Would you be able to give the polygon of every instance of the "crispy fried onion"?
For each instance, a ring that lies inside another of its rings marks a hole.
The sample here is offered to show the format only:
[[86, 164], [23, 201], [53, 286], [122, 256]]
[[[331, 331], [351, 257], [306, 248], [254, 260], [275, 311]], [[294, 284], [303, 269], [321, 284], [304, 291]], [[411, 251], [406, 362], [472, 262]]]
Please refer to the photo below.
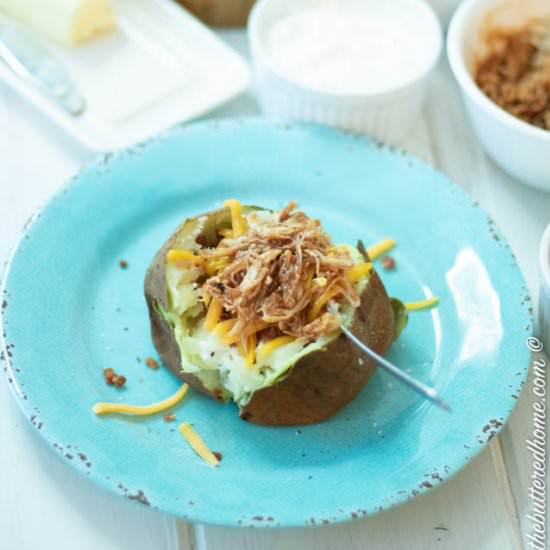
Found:
[[251, 224], [245, 233], [239, 237], [223, 239], [215, 249], [203, 249], [201, 253], [208, 259], [225, 258], [229, 263], [219, 272], [205, 281], [203, 289], [222, 304], [224, 309], [232, 318], [238, 319], [228, 335], [245, 337], [249, 334], [262, 331], [262, 336], [271, 338], [281, 334], [313, 340], [337, 330], [339, 323], [338, 317], [326, 310], [329, 299], [341, 304], [348, 303], [355, 307], [359, 306], [359, 296], [346, 275], [354, 264], [347, 250], [333, 246], [329, 237], [321, 228], [319, 221], [310, 218], [300, 211], [295, 211], [296, 204], [292, 203], [275, 215], [275, 221]]

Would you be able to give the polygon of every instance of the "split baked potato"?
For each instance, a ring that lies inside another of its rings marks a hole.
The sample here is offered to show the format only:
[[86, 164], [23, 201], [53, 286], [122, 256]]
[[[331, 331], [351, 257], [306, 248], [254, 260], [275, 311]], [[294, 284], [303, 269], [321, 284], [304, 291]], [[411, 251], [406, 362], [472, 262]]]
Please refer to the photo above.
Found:
[[406, 323], [406, 310], [399, 301], [390, 299], [362, 244], [334, 246], [318, 222], [295, 210], [294, 204], [278, 212], [242, 205], [231, 199], [224, 207], [184, 221], [156, 254], [146, 274], [144, 289], [149, 312], [153, 342], [164, 364], [194, 388], [218, 400], [237, 402], [242, 419], [258, 424], [283, 426], [316, 423], [327, 419], [356, 397], [374, 372], [376, 364], [359, 351], [337, 328], [343, 323], [360, 339], [379, 354], [385, 353]]

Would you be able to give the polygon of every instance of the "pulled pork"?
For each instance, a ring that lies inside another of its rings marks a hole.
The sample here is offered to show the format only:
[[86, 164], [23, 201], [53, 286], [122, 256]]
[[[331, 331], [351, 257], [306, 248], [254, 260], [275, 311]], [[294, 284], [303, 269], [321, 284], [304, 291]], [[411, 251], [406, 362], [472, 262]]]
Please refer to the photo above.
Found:
[[354, 264], [348, 252], [333, 246], [329, 237], [321, 228], [319, 221], [310, 218], [300, 211], [295, 211], [296, 204], [292, 203], [275, 215], [275, 221], [254, 223], [254, 213], [250, 215], [250, 225], [243, 236], [223, 239], [215, 249], [206, 249], [201, 252], [208, 259], [225, 259], [227, 264], [220, 272], [205, 281], [204, 290], [223, 304], [224, 310], [237, 320], [230, 333], [245, 338], [252, 333], [271, 338], [281, 335], [306, 338], [312, 340], [336, 330], [339, 326], [339, 318], [323, 306], [317, 316], [312, 309], [321, 296], [328, 297], [339, 303], [348, 303], [355, 307], [359, 306], [359, 296], [346, 275]]
[[490, 51], [477, 64], [475, 71], [475, 78], [478, 85], [485, 94], [506, 111], [528, 123], [546, 130], [550, 130], [550, 22], [539, 22], [533, 21], [527, 28], [515, 29], [494, 28], [487, 31], [486, 41]]

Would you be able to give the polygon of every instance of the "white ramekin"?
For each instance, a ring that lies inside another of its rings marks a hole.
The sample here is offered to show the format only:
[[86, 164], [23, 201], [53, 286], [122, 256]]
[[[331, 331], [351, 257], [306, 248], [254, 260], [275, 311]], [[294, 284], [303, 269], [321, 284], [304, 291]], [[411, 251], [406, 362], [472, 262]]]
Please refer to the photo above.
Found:
[[546, 229], [543, 235], [540, 247], [539, 258], [539, 267], [541, 282], [539, 301], [538, 324], [538, 333], [545, 347], [547, 353], [550, 353], [550, 223]]
[[[396, 10], [409, 10], [415, 23], [415, 30], [420, 35], [433, 36], [433, 50], [414, 79], [404, 82], [399, 87], [389, 88], [381, 93], [354, 95], [330, 94], [307, 87], [289, 78], [272, 63], [264, 46], [264, 40], [271, 25], [289, 13], [318, 4], [323, 0], [259, 0], [253, 8], [248, 25], [248, 33], [254, 68], [256, 88], [262, 108], [267, 114], [326, 124], [361, 133], [366, 133], [378, 140], [396, 144], [408, 131], [420, 112], [425, 94], [429, 76], [439, 57], [442, 44], [442, 33], [437, 17], [425, 0], [384, 0], [393, 2]], [[381, 0], [344, 0], [351, 5], [359, 5], [367, 9], [369, 5]]]
[[[465, 0], [456, 11], [450, 25], [447, 40], [447, 51], [452, 71], [460, 86], [465, 104], [472, 123], [482, 144], [491, 158], [507, 172], [519, 180], [539, 189], [550, 191], [550, 132], [533, 126], [515, 117], [499, 107], [482, 92], [476, 84], [471, 74], [471, 70], [478, 41], [480, 27], [486, 14], [500, 5], [508, 4], [511, 0]], [[523, 6], [528, 5], [529, 1], [524, 1]]]

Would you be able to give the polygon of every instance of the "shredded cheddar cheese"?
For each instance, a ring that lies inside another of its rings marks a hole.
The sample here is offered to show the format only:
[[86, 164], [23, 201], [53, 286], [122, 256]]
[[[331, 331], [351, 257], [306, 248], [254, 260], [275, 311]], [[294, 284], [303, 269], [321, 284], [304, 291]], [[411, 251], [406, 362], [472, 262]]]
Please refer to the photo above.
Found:
[[252, 367], [256, 359], [256, 352], [257, 340], [256, 333], [253, 333], [247, 337], [247, 349], [245, 357], [246, 363], [248, 367]]
[[438, 297], [433, 297], [422, 300], [411, 302], [405, 303], [406, 309], [410, 311], [419, 310], [425, 310], [430, 309], [438, 305], [439, 301]]
[[223, 344], [230, 346], [230, 345], [237, 344], [240, 340], [240, 334], [235, 334], [237, 335], [227, 336], [223, 337], [222, 340]]
[[238, 349], [240, 354], [244, 357], [247, 367], [252, 367], [255, 361], [256, 357], [256, 346], [257, 340], [256, 335], [257, 334], [253, 333], [246, 337], [246, 345], [244, 348], [239, 342]]
[[227, 257], [223, 257], [221, 258], [216, 258], [208, 261], [207, 266], [207, 272], [210, 277], [214, 275], [225, 268], [230, 263]]
[[231, 318], [233, 319], [229, 319], [222, 321], [218, 322], [212, 331], [215, 334], [225, 343], [225, 341], [229, 332], [235, 324], [237, 320], [236, 318]]
[[235, 199], [229, 199], [224, 202], [224, 207], [229, 208], [231, 212], [232, 226], [232, 236], [236, 237], [240, 236], [244, 234], [246, 230], [246, 223], [242, 214], [242, 210], [241, 205], [239, 201]]
[[295, 338], [291, 336], [286, 335], [277, 337], [265, 343], [260, 346], [257, 352], [257, 357], [259, 360], [265, 358], [271, 354], [274, 350], [295, 340]]
[[213, 454], [199, 435], [194, 431], [189, 423], [182, 423], [179, 427], [180, 432], [197, 455], [205, 461], [209, 466], [218, 466], [219, 462], [218, 458]]
[[326, 290], [321, 295], [310, 307], [307, 314], [307, 319], [308, 323], [313, 322], [319, 315], [323, 307], [329, 300], [340, 292], [340, 288], [338, 286], [334, 286]]
[[222, 303], [215, 299], [211, 299], [207, 312], [205, 320], [205, 328], [210, 331], [213, 331], [220, 319], [222, 312], [223, 308]]
[[184, 383], [175, 394], [164, 400], [150, 405], [142, 406], [138, 406], [119, 403], [112, 403], [100, 402], [95, 404], [92, 409], [95, 414], [99, 415], [117, 413], [122, 413], [141, 416], [154, 414], [170, 408], [177, 404], [186, 395], [188, 388], [188, 384]]
[[367, 252], [370, 260], [374, 260], [379, 257], [386, 253], [390, 250], [396, 246], [396, 240], [389, 238], [385, 238], [380, 241], [372, 245], [367, 248]]
[[205, 306], [208, 307], [212, 299], [212, 296], [207, 292], [203, 290], [201, 298], [201, 299]]
[[196, 264], [203, 264], [205, 260], [201, 257], [190, 252], [191, 251], [183, 250], [172, 249], [167, 252], [166, 259], [168, 263], [174, 263], [180, 261], [187, 261]]
[[250, 325], [245, 331], [245, 334], [248, 335], [259, 332], [269, 326], [270, 325], [266, 322], [262, 320], [258, 320]]
[[362, 262], [353, 266], [348, 273], [348, 278], [350, 282], [354, 283], [371, 272], [372, 268], [373, 268], [372, 263], [368, 262]]

